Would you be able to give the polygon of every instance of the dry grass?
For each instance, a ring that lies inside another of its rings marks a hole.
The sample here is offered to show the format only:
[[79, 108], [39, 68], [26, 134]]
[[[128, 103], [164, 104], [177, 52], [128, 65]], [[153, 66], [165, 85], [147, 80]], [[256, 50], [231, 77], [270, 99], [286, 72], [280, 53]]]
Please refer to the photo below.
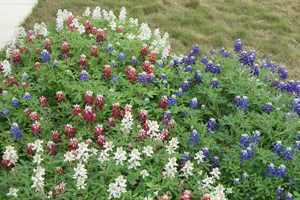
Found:
[[27, 29], [31, 29], [35, 23], [48, 22], [55, 22], [57, 9], [66, 9], [76, 15], [80, 16], [84, 11], [85, 7], [89, 7], [93, 10], [97, 6], [108, 11], [112, 9], [117, 17], [122, 6], [126, 7], [128, 17], [138, 18], [140, 23], [143, 22], [148, 23], [151, 28], [160, 28], [161, 33], [168, 31], [171, 38], [172, 51], [180, 51], [184, 54], [187, 54], [195, 44], [200, 45], [201, 53], [207, 55], [219, 44], [227, 50], [233, 50], [235, 40], [239, 38], [243, 41], [244, 50], [256, 50], [258, 54], [258, 60], [262, 61], [262, 57], [266, 54], [277, 64], [285, 66], [290, 72], [290, 76], [294, 79], [299, 80], [300, 74], [300, 32], [300, 2], [293, 0], [203, 0], [154, 0], [150, 1], [142, 0], [104, 0], [100, 1], [92, 0], [40, 0], [38, 5], [30, 16], [25, 21], [22, 25]]

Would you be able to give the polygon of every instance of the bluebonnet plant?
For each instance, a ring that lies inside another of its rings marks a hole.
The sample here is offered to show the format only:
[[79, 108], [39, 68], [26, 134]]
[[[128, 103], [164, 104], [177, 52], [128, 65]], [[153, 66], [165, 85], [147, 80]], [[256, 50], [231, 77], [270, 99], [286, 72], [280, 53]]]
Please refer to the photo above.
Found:
[[276, 177], [280, 178], [278, 179], [283, 179], [283, 175], [284, 176], [287, 174], [285, 172], [288, 170], [286, 168], [283, 164], [279, 166], [278, 167], [276, 171]]
[[182, 90], [184, 91], [182, 92], [187, 92], [189, 90], [190, 82], [187, 80], [183, 81], [183, 84], [181, 86]]
[[212, 87], [214, 88], [218, 88], [219, 83], [217, 78], [213, 78], [211, 81], [210, 85], [214, 86]]
[[3, 109], [2, 112], [3, 112], [2, 115], [9, 115], [9, 110], [7, 109]]
[[239, 62], [242, 64], [248, 66], [246, 65], [253, 66], [254, 63], [256, 58], [256, 52], [254, 50], [250, 50], [248, 54], [246, 51], [242, 51], [239, 56], [240, 57]]
[[292, 155], [293, 157], [292, 153], [293, 151], [291, 147], [287, 147], [286, 149], [282, 154], [282, 156], [285, 161], [292, 160]]
[[139, 76], [138, 79], [139, 83], [141, 83], [145, 85], [145, 81], [146, 83], [148, 79], [147, 74], [146, 72], [141, 72], [143, 73], [139, 73], [138, 76]]
[[168, 83], [170, 83], [166, 80], [162, 80], [162, 84], [166, 89], [168, 87]]
[[219, 157], [216, 156], [211, 159], [211, 163], [212, 167], [210, 168], [214, 168], [218, 167], [219, 169], [219, 161], [220, 161]]
[[192, 136], [191, 134], [190, 137], [189, 142], [191, 146], [193, 146], [197, 144], [198, 144], [199, 136], [196, 130], [193, 130], [192, 132]]
[[12, 132], [12, 138], [18, 139], [22, 139], [22, 133], [21, 133], [19, 125], [15, 122], [11, 125], [11, 127], [9, 131]]
[[176, 93], [177, 96], [183, 96], [184, 95], [183, 92], [182, 88], [179, 88]]
[[46, 63], [51, 61], [51, 57], [48, 51], [47, 50], [43, 50], [41, 53], [42, 58], [42, 62], [45, 63]]
[[136, 65], [138, 62], [136, 57], [134, 55], [130, 60], [130, 62], [134, 65]]
[[235, 44], [234, 48], [235, 46], [234, 52], [237, 53], [241, 52], [242, 50], [243, 44], [242, 46], [242, 41], [239, 39], [237, 39], [235, 43]]
[[59, 66], [58, 67], [59, 62], [56, 60], [54, 60], [53, 65], [53, 67], [58, 68]]
[[169, 111], [165, 111], [163, 114], [162, 119], [162, 123], [165, 125], [167, 125], [170, 120], [171, 120], [172, 116], [171, 114], [172, 112], [168, 110]]
[[211, 55], [213, 56], [217, 54], [216, 50], [212, 50], [214, 51], [211, 51]]
[[209, 148], [207, 147], [202, 147], [202, 151], [204, 156], [206, 157], [202, 159], [205, 161], [207, 160], [205, 159], [209, 159], [209, 153], [210, 155]]
[[158, 60], [156, 63], [156, 65], [162, 68], [163, 68], [163, 64], [162, 60]]
[[196, 45], [192, 48], [194, 49], [190, 52], [189, 57], [193, 57], [192, 56], [197, 58], [199, 55], [200, 50], [198, 45]]
[[234, 99], [234, 103], [232, 104], [236, 106], [236, 108], [237, 108], [242, 112], [243, 112], [247, 111], [249, 102], [248, 103], [248, 98], [247, 96], [239, 97], [241, 96], [237, 96]]
[[112, 77], [114, 78], [110, 81], [115, 83], [118, 84], [118, 81], [119, 79], [115, 77]]
[[235, 178], [233, 184], [240, 185], [241, 183], [239, 178]]
[[266, 75], [265, 78], [265, 82], [271, 82], [271, 79], [272, 77], [268, 75]]
[[193, 70], [191, 66], [190, 65], [186, 66], [185, 71], [185, 72], [192, 73]]
[[268, 178], [274, 178], [275, 175], [276, 177], [276, 172], [275, 165], [272, 163], [271, 162], [268, 166], [267, 171], [265, 174]]
[[278, 69], [277, 73], [282, 75], [279, 77], [283, 80], [286, 80], [287, 79], [289, 75], [288, 76], [288, 71], [284, 69], [285, 67], [284, 66], [280, 66]]
[[296, 132], [295, 133], [295, 134], [298, 140], [300, 140], [300, 131]]
[[153, 73], [151, 73], [148, 78], [148, 82], [151, 83], [153, 83], [155, 76]]
[[289, 182], [290, 183], [292, 184], [292, 189], [293, 187], [294, 189], [296, 182], [291, 179], [287, 179]]
[[209, 61], [209, 59], [208, 59], [204, 56], [203, 56], [200, 62], [205, 63], [203, 64], [207, 65]]
[[293, 109], [295, 113], [297, 113], [300, 117], [300, 98], [296, 98], [292, 101], [294, 102], [291, 102], [292, 107], [289, 109]]
[[183, 159], [180, 160], [180, 164], [184, 164], [191, 159], [189, 155], [189, 152], [184, 152], [184, 155], [180, 157], [185, 158]]
[[117, 62], [116, 64], [115, 60], [113, 60], [108, 64], [112, 67], [116, 66]]
[[161, 79], [166, 80], [167, 79], [167, 75], [163, 73], [161, 73], [159, 77]]
[[287, 195], [285, 195], [286, 199], [287, 200], [293, 200], [293, 196], [289, 191]]
[[151, 103], [150, 102], [149, 98], [146, 97], [143, 101], [147, 103]]
[[114, 50], [112, 45], [110, 44], [108, 44], [106, 48], [107, 51], [109, 52]]
[[238, 145], [243, 149], [245, 149], [249, 144], [249, 140], [251, 139], [249, 139], [247, 134], [242, 134], [240, 139], [239, 143], [241, 143], [241, 145]]
[[11, 102], [10, 102], [12, 105], [12, 107], [17, 107], [21, 106], [17, 98], [13, 97]]
[[217, 124], [216, 119], [212, 118], [211, 117], [207, 123], [206, 130], [207, 134], [213, 134], [214, 132], [217, 128], [217, 126], [216, 128]]
[[9, 92], [6, 90], [4, 90], [1, 95], [1, 96], [5, 96], [9, 95]]
[[33, 98], [31, 94], [27, 92], [22, 96], [25, 98], [26, 102], [27, 101]]
[[82, 70], [80, 74], [78, 74], [82, 77], [78, 80], [84, 80], [86, 82], [90, 82], [88, 81], [89, 77], [89, 74], [85, 71], [87, 70]]
[[251, 77], [254, 76], [259, 77], [260, 69], [260, 67], [256, 64], [254, 64], [254, 68], [253, 66], [251, 73], [250, 71]]
[[209, 72], [213, 73], [214, 64], [210, 59], [206, 65], [205, 72]]
[[194, 80], [195, 78], [194, 83], [197, 85], [199, 85], [204, 82], [201, 80], [204, 78], [200, 76], [201, 73], [198, 69], [195, 74]]
[[121, 61], [125, 59], [125, 57], [124, 53], [120, 53], [118, 57], [119, 61]]
[[196, 97], [194, 97], [190, 102], [190, 107], [189, 105], [190, 109], [192, 109], [198, 108], [198, 102]]
[[279, 200], [282, 196], [283, 193], [284, 195], [284, 188], [282, 188], [279, 186], [277, 186], [277, 189], [275, 191], [277, 194]]
[[172, 95], [168, 100], [167, 102], [169, 103], [167, 105], [175, 107], [176, 101], [177, 103], [176, 96], [177, 95]]
[[26, 73], [25, 73], [22, 75], [22, 79], [23, 77], [26, 81], [29, 77], [30, 76]]
[[296, 142], [292, 145], [294, 145], [294, 149], [296, 149], [300, 150], [300, 141], [294, 141]]
[[276, 145], [273, 145], [274, 149], [271, 151], [277, 153], [278, 156], [281, 156], [281, 152], [283, 152], [282, 148], [283, 146], [281, 142], [282, 141], [278, 141], [274, 144]]
[[246, 160], [252, 158], [253, 153], [253, 149], [252, 151], [251, 147], [247, 147], [246, 149], [241, 150], [240, 159], [243, 164], [245, 161]]
[[268, 102], [264, 104], [266, 105], [262, 108], [264, 108], [263, 112], [267, 112], [265, 113], [269, 114], [273, 111], [273, 107], [271, 102]]

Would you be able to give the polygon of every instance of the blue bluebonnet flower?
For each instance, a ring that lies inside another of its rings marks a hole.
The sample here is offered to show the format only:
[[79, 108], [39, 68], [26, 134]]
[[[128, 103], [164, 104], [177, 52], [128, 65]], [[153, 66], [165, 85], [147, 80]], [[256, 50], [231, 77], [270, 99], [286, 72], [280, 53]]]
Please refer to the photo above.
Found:
[[239, 62], [244, 65], [254, 66], [252, 65], [254, 64], [256, 57], [256, 52], [253, 50], [251, 50], [247, 53], [246, 51], [242, 51], [239, 56], [240, 57]]
[[256, 64], [254, 64], [254, 66], [251, 71], [250, 73], [252, 78], [253, 75], [254, 76], [259, 77], [260, 69], [260, 67]]
[[42, 53], [41, 51], [42, 61], [44, 63], [46, 63], [51, 61], [51, 57], [48, 51], [44, 49]]
[[230, 54], [229, 52], [225, 50], [222, 54], [225, 58], [227, 58], [231, 55]]
[[200, 137], [199, 136], [196, 130], [193, 130], [192, 132], [192, 136], [191, 134], [190, 137], [189, 142], [191, 146], [193, 146], [199, 143], [198, 142], [198, 141]]
[[189, 57], [191, 57], [192, 56], [197, 58], [199, 55], [200, 50], [198, 45], [196, 45], [192, 48], [194, 49], [190, 52]]
[[195, 74], [194, 80], [195, 78], [194, 83], [197, 85], [199, 85], [204, 82], [201, 80], [204, 78], [199, 75], [201, 74], [200, 70], [197, 70]]
[[9, 110], [8, 109], [4, 109], [2, 110], [3, 114], [1, 115], [9, 115]]
[[164, 125], [167, 125], [170, 120], [171, 120], [172, 116], [171, 114], [172, 112], [168, 110], [169, 111], [166, 111], [163, 113], [162, 122]]
[[162, 80], [162, 82], [161, 82], [164, 87], [167, 88], [168, 87], [168, 83], [170, 83], [166, 80]]
[[84, 80], [86, 82], [90, 82], [88, 81], [89, 77], [89, 74], [85, 71], [87, 70], [82, 70], [80, 74], [78, 74], [82, 77], [78, 80]]
[[115, 60], [113, 60], [108, 64], [112, 67], [116, 66], [117, 62], [116, 64]]
[[146, 97], [143, 101], [147, 103], [151, 103], [150, 102], [149, 98]]
[[172, 59], [169, 63], [172, 67], [177, 68], [179, 67], [179, 61], [176, 59], [175, 58], [172, 62]]
[[215, 167], [219, 168], [219, 161], [220, 161], [219, 157], [216, 156], [211, 159], [211, 163], [212, 167], [210, 168], [217, 168]]
[[246, 160], [252, 158], [253, 153], [253, 149], [252, 151], [251, 147], [247, 147], [246, 149], [241, 150], [240, 159], [243, 164], [245, 161]]
[[184, 152], [184, 155], [180, 157], [184, 158], [185, 159], [181, 159], [179, 162], [180, 164], [184, 164], [191, 159], [189, 155], [189, 152]]
[[58, 68], [59, 66], [58, 67], [59, 62], [56, 60], [54, 60], [53, 65], [53, 67]]
[[206, 159], [209, 159], [209, 153], [210, 155], [209, 148], [207, 147], [202, 147], [203, 156], [204, 154], [205, 158], [202, 160], [206, 161]]
[[250, 138], [251, 142], [251, 144], [250, 145], [253, 150], [255, 150], [257, 147], [257, 145], [260, 141], [261, 135], [260, 137], [260, 132], [258, 131], [254, 131], [252, 137]]
[[275, 73], [275, 68], [277, 67], [274, 62], [268, 62], [266, 67], [268, 68], [266, 69], [271, 69], [269, 70], [273, 73]]
[[296, 142], [292, 145], [294, 145], [294, 149], [296, 149], [300, 150], [300, 141], [294, 141]]
[[249, 176], [246, 172], [244, 174], [243, 172], [243, 177], [246, 181], [249, 177]]
[[207, 134], [213, 134], [214, 132], [217, 128], [217, 126], [216, 128], [217, 124], [216, 119], [212, 118], [211, 117], [207, 123], [206, 130]]
[[295, 113], [297, 113], [300, 117], [300, 98], [296, 98], [292, 101], [294, 102], [291, 102], [292, 107], [289, 109], [293, 109]]
[[213, 70], [214, 64], [210, 59], [206, 65], [205, 72], [209, 72], [213, 73]]
[[193, 98], [190, 102], [190, 107], [189, 105], [190, 109], [193, 109], [198, 108], [198, 104], [196, 96], [195, 98]]
[[233, 184], [240, 185], [241, 183], [240, 184], [240, 179], [239, 178], [235, 178]]
[[21, 106], [17, 98], [13, 97], [11, 102], [10, 102], [12, 105], [12, 107], [17, 107]]
[[22, 133], [21, 133], [19, 125], [15, 122], [11, 125], [11, 127], [9, 131], [12, 132], [12, 138], [18, 139], [22, 139]]
[[213, 73], [216, 74], [220, 74], [221, 73], [220, 69], [221, 71], [221, 65], [219, 64], [215, 64], [217, 65], [214, 65], [213, 69]]
[[22, 79], [23, 77], [26, 81], [29, 77], [29, 75], [28, 74], [24, 72], [22, 76]]
[[243, 149], [245, 149], [247, 146], [248, 148], [249, 142], [250, 139], [249, 139], [247, 134], [242, 134], [239, 142], [240, 143], [243, 145], [238, 145]]
[[266, 84], [267, 82], [271, 82], [271, 79], [272, 77], [268, 75], [267, 76], [266, 74], [265, 79]]
[[280, 66], [278, 69], [277, 73], [282, 75], [279, 77], [283, 80], [286, 80], [287, 79], [289, 75], [288, 76], [288, 71], [284, 69], [285, 67], [284, 66]]
[[190, 65], [186, 66], [185, 71], [185, 72], [192, 73], [193, 70], [191, 66]]
[[187, 80], [183, 81], [183, 84], [181, 86], [182, 90], [184, 91], [182, 92], [187, 92], [189, 90], [190, 82]]
[[213, 50], [213, 52], [212, 50], [210, 54], [213, 56], [217, 54], [216, 50]]
[[285, 195], [286, 199], [287, 200], [293, 200], [293, 196], [289, 191], [287, 195]]
[[268, 178], [274, 178], [275, 174], [276, 176], [276, 172], [275, 165], [272, 163], [271, 162], [268, 166], [267, 171], [265, 174]]
[[289, 182], [290, 183], [292, 184], [292, 189], [293, 187], [294, 189], [296, 182], [291, 179], [287, 179]]
[[168, 100], [167, 102], [169, 103], [167, 105], [175, 107], [176, 101], [177, 103], [176, 95], [172, 95]]
[[279, 157], [281, 154], [281, 152], [283, 152], [282, 148], [283, 146], [281, 143], [281, 141], [276, 141], [276, 144], [272, 146], [275, 148], [271, 151], [274, 152], [276, 152]]
[[212, 87], [214, 88], [218, 88], [219, 83], [217, 78], [213, 78], [211, 81], [210, 85], [214, 86]]
[[1, 95], [1, 96], [5, 96], [9, 95], [9, 92], [5, 90], [4, 89]]
[[148, 82], [151, 83], [153, 83], [155, 76], [153, 73], [151, 73], [148, 78]]
[[136, 57], [134, 55], [130, 60], [130, 62], [134, 65], [136, 65], [138, 62]]
[[242, 41], [239, 39], [237, 39], [235, 43], [235, 44], [234, 48], [235, 46], [234, 52], [238, 53], [242, 50], [243, 44], [242, 46]]
[[285, 113], [283, 119], [287, 120], [285, 121], [287, 122], [291, 121], [296, 117], [296, 113], [292, 112], [288, 112], [290, 113]]
[[119, 79], [115, 77], [112, 77], [114, 78], [110, 81], [115, 83], [118, 84], [118, 81]]
[[276, 177], [280, 178], [278, 179], [283, 179], [283, 175], [284, 176], [287, 174], [285, 172], [288, 170], [286, 168], [283, 164], [279, 166], [278, 167], [276, 171]]
[[208, 59], [204, 56], [203, 56], [200, 62], [205, 63], [203, 64], [207, 65], [209, 61], [209, 59]]
[[283, 193], [284, 193], [284, 188], [282, 188], [279, 186], [277, 186], [277, 189], [275, 191], [277, 194], [279, 200], [281, 198]]
[[119, 61], [126, 59], [125, 58], [125, 57], [124, 53], [120, 53], [118, 57]]
[[139, 83], [141, 83], [145, 85], [145, 81], [146, 83], [148, 79], [147, 74], [146, 72], [141, 72], [143, 73], [139, 73], [138, 76], [139, 76], [138, 79]]
[[240, 111], [247, 111], [249, 102], [248, 103], [248, 98], [247, 96], [239, 97], [241, 96], [237, 96], [234, 98], [234, 102], [233, 105], [236, 105], [237, 109], [238, 107]]
[[161, 73], [159, 77], [161, 79], [166, 80], [167, 79], [167, 75], [163, 73]]
[[292, 153], [293, 151], [291, 147], [287, 147], [285, 151], [283, 152], [282, 157], [283, 157], [285, 161], [292, 160], [292, 155], [293, 157]]
[[162, 68], [164, 68], [163, 65], [163, 64], [162, 60], [158, 60], [156, 63], [156, 65]]
[[176, 91], [176, 95], [179, 96], [183, 96], [184, 95], [183, 92], [182, 88], [180, 88]]
[[273, 107], [271, 102], [268, 102], [264, 104], [266, 105], [262, 108], [264, 108], [263, 112], [267, 112], [265, 113], [270, 114], [272, 111]]
[[27, 92], [22, 96], [25, 98], [26, 102], [27, 101], [33, 98], [31, 94]]
[[108, 44], [106, 48], [107, 51], [109, 52], [114, 50], [113, 47], [113, 45], [109, 44]]
[[269, 59], [269, 57], [265, 54], [263, 58], [265, 58]]

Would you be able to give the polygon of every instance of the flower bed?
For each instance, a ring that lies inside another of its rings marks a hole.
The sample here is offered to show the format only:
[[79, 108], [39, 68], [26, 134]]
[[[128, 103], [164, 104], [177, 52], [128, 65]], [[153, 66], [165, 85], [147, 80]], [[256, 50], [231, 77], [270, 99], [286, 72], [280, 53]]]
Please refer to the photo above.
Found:
[[26, 33], [21, 27], [11, 39], [10, 46], [7, 50], [7, 60], [1, 61], [1, 107], [2, 113], [0, 131], [4, 182], [0, 183], [2, 189], [0, 195], [8, 198], [33, 199], [146, 199], [211, 199], [292, 199], [298, 195], [300, 134], [298, 121], [300, 113], [300, 81], [287, 81], [288, 73], [282, 66], [277, 66], [271, 61], [263, 61], [257, 64], [255, 51], [242, 51], [242, 41], [237, 40], [233, 52], [228, 52], [223, 48], [212, 51], [210, 56], [199, 55], [200, 48], [196, 45], [187, 57], [171, 51], [166, 32], [162, 38], [157, 28], [152, 34], [147, 24], [142, 23], [139, 27], [137, 18], [126, 20], [126, 9], [122, 8], [118, 19], [113, 13], [96, 8], [92, 13], [88, 7], [80, 18], [66, 11], [58, 11], [56, 25], [37, 24]]

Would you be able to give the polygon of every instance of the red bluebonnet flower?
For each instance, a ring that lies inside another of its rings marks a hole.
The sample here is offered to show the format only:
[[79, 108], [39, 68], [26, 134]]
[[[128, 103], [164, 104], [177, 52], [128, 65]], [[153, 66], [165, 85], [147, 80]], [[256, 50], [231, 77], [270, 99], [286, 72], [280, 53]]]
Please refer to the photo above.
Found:
[[168, 99], [167, 96], [162, 96], [160, 100], [160, 102], [158, 106], [158, 108], [166, 109], [168, 103]]
[[62, 51], [61, 49], [62, 54], [68, 54], [70, 50], [69, 46], [67, 42], [64, 42], [62, 46]]
[[32, 135], [34, 137], [39, 137], [39, 136], [41, 133], [41, 124], [37, 121], [35, 121], [35, 123], [31, 125], [32, 129], [31, 127]]
[[79, 115], [80, 113], [81, 115], [82, 110], [80, 109], [80, 105], [77, 105], [77, 104], [72, 107], [74, 107], [73, 112], [73, 116], [71, 117], [75, 118], [74, 117]]
[[97, 93], [97, 97], [95, 99], [94, 106], [95, 104], [94, 108], [97, 110], [102, 110], [103, 108], [104, 101], [103, 100], [103, 96], [98, 94]]
[[99, 124], [96, 126], [95, 127], [94, 136], [96, 140], [100, 135], [104, 135], [104, 130], [103, 125], [99, 125]]
[[[32, 123], [39, 120], [39, 114], [38, 116], [37, 112], [31, 112], [30, 117], [31, 123]], [[24, 110], [24, 112], [25, 112], [25, 111]]]
[[96, 114], [92, 112], [92, 107], [88, 106], [86, 106], [84, 112], [84, 121], [94, 123], [96, 123], [97, 119], [96, 117], [98, 116]]
[[57, 150], [56, 145], [53, 141], [49, 141], [47, 145], [46, 144], [47, 148], [47, 155], [50, 151], [50, 156], [55, 155], [57, 154]]
[[52, 137], [53, 137], [52, 141], [53, 139], [53, 142], [57, 143], [61, 142], [61, 137], [59, 133], [57, 132], [59, 131], [54, 131], [56, 130], [50, 132], [52, 132], [51, 138]]
[[76, 150], [79, 148], [78, 143], [78, 139], [74, 138], [71, 138], [70, 140], [70, 144], [67, 145], [69, 146], [68, 149], [69, 151]]
[[112, 105], [112, 112], [111, 110], [112, 114], [112, 118], [113, 117], [116, 119], [121, 119], [120, 107], [119, 103], [115, 103], [113, 104]]
[[107, 65], [106, 64], [102, 73], [102, 77], [103, 77], [105, 81], [109, 79], [111, 76], [111, 66]]
[[65, 97], [62, 91], [60, 91], [56, 92], [57, 103], [58, 102], [62, 102], [62, 100], [60, 99], [64, 98], [65, 98]]
[[98, 47], [96, 46], [92, 46], [91, 51], [90, 57], [91, 56], [98, 57], [99, 56], [98, 53]]
[[66, 132], [66, 138], [69, 139], [74, 138], [75, 137], [75, 133], [74, 128], [72, 125], [67, 124], [65, 127], [65, 131], [63, 132]]
[[86, 105], [92, 105], [94, 100], [93, 93], [92, 91], [86, 91], [85, 98], [84, 100]]
[[43, 96], [42, 96], [38, 99], [39, 101], [39, 105], [42, 105], [42, 107], [46, 106], [48, 103], [47, 102], [47, 98], [46, 98]]
[[85, 69], [87, 67], [87, 63], [88, 61], [86, 59], [86, 55], [82, 54], [81, 56], [80, 54], [80, 59], [78, 60], [79, 62], [78, 67], [82, 68], [80, 69]]

